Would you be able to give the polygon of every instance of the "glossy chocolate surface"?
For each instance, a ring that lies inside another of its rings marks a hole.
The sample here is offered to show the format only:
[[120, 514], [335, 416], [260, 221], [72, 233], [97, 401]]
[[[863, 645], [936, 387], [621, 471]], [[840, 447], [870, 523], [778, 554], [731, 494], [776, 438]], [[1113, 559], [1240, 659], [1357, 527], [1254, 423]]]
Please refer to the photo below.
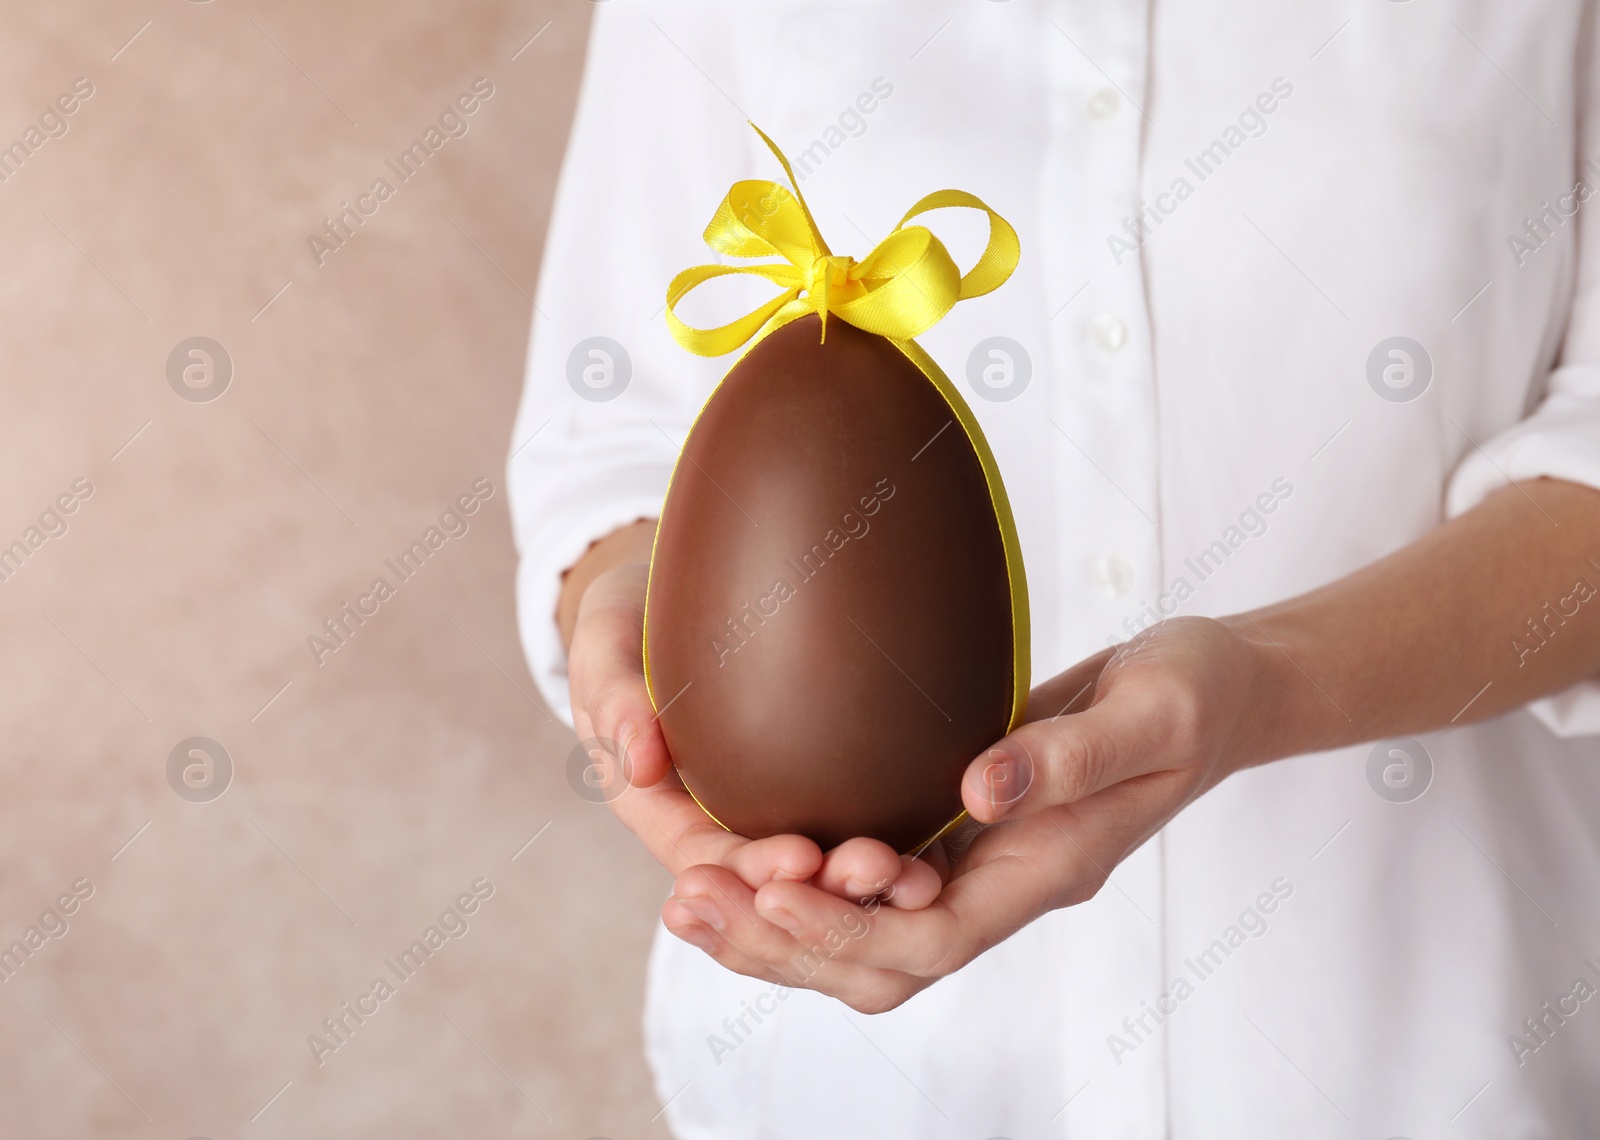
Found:
[[961, 811], [959, 783], [966, 765], [1007, 731], [1013, 681], [1011, 598], [1001, 534], [979, 459], [960, 424], [933, 384], [889, 341], [831, 317], [823, 344], [817, 316], [806, 316], [770, 334], [734, 366], [702, 413], [680, 458], [662, 516], [651, 573], [647, 614], [647, 649], [652, 686], [666, 740], [684, 783], [711, 814], [735, 832], [752, 837], [799, 832], [827, 848], [857, 835], [874, 836], [903, 851], [924, 842]]

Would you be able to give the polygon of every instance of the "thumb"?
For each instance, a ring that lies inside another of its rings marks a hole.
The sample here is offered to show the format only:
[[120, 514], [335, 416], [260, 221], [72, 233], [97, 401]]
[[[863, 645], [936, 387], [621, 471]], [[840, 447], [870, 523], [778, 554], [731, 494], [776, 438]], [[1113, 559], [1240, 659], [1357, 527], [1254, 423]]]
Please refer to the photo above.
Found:
[[1085, 711], [1024, 723], [970, 763], [962, 782], [963, 803], [974, 818], [986, 824], [1029, 814], [1047, 807], [1076, 802], [1121, 781], [1165, 769], [1171, 756], [1171, 729], [1178, 712], [1149, 685], [1112, 682], [1101, 689], [1098, 702]]

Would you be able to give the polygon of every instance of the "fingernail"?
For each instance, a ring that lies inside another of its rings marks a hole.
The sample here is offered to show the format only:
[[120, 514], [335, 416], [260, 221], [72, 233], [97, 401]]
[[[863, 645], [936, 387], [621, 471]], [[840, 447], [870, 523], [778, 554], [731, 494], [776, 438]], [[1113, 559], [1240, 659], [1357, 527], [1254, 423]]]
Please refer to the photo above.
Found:
[[1011, 798], [1009, 792], [1015, 780], [1015, 764], [1007, 753], [1000, 749], [991, 749], [985, 756], [986, 764], [982, 773], [983, 786], [990, 804], [997, 807], [1009, 803]]
[[679, 898], [680, 905], [702, 922], [719, 932], [725, 929], [725, 920], [720, 910], [715, 903], [703, 897]]

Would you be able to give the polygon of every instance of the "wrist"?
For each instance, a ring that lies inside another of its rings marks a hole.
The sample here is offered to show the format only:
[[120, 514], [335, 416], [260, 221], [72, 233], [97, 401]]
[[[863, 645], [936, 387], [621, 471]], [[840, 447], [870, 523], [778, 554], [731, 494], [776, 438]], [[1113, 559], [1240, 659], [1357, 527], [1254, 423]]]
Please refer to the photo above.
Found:
[[1313, 654], [1292, 625], [1271, 614], [1259, 611], [1220, 618], [1234, 635], [1246, 659], [1244, 674], [1247, 678], [1239, 731], [1232, 750], [1236, 770], [1343, 744], [1351, 723], [1329, 693], [1312, 678]]

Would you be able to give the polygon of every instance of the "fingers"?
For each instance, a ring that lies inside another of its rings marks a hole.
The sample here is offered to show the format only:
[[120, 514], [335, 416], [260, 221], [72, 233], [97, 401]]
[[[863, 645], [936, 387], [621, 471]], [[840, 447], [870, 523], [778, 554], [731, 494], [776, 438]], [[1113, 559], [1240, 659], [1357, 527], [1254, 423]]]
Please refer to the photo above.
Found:
[[645, 579], [641, 567], [623, 566], [599, 576], [584, 593], [568, 656], [575, 724], [582, 735], [602, 742], [591, 754], [604, 771], [607, 804], [660, 862], [675, 874], [700, 863], [728, 863], [754, 887], [778, 878], [803, 879], [812, 876], [821, 864], [821, 852], [813, 842], [797, 836], [779, 837], [756, 844], [723, 829], [694, 802], [677, 778], [645, 684], [642, 659], [642, 628]]
[[782, 835], [746, 842], [733, 848], [720, 863], [734, 873], [752, 890], [774, 881], [797, 881], [812, 878], [825, 864], [825, 859], [819, 847], [809, 839], [796, 835]]
[[757, 914], [802, 944], [829, 943], [837, 961], [931, 979], [951, 973], [1048, 910], [1092, 898], [1129, 845], [1136, 841], [1126, 820], [1143, 817], [1129, 805], [1127, 790], [1118, 786], [1077, 807], [1051, 809], [984, 832], [974, 842], [962, 867], [931, 905], [914, 911], [879, 905], [858, 906], [803, 883], [779, 882], [764, 886], [754, 894]]
[[685, 926], [684, 913], [734, 945], [739, 952], [752, 960], [774, 965], [786, 961], [798, 948], [787, 933], [762, 919], [756, 911], [753, 891], [728, 868], [703, 865], [690, 868], [677, 878], [672, 899], [663, 910], [663, 920], [675, 934], [677, 926]]
[[624, 776], [635, 786], [648, 787], [659, 781], [672, 765], [645, 682], [642, 655], [643, 606], [646, 577], [641, 567], [623, 566], [604, 573], [589, 586], [580, 605], [569, 654], [569, 674], [575, 723], [582, 734], [615, 743], [623, 760]]
[[[722, 864], [751, 841], [726, 830], [704, 813], [673, 773], [651, 787], [625, 787], [607, 804], [623, 823], [637, 836], [654, 858], [676, 876], [696, 864]], [[819, 851], [814, 857], [799, 859], [794, 867], [797, 874], [821, 862]], [[773, 866], [788, 866], [780, 851], [770, 859]]]
[[1056, 724], [1065, 716], [1085, 712], [1094, 704], [1106, 666], [1118, 651], [1108, 647], [1034, 687], [1029, 696], [1022, 725], [1006, 741], [1002, 741], [970, 764], [963, 784], [963, 798], [969, 813], [981, 823], [994, 822], [1018, 809], [1025, 796], [1033, 789], [1037, 774], [1036, 762], [1046, 759], [1029, 745], [1039, 734], [1021, 732], [1025, 727], [1039, 723]]
[[755, 908], [755, 893], [728, 869], [717, 866], [694, 866], [677, 878], [671, 897], [662, 910], [661, 919], [674, 934], [699, 947], [730, 969], [796, 986], [809, 965], [814, 976], [824, 964], [802, 964], [807, 950], [785, 931], [762, 918]]
[[[591, 754], [604, 771], [607, 804], [660, 862], [676, 875], [696, 863], [720, 863], [748, 842], [726, 831], [705, 814], [678, 781], [644, 681], [642, 650], [644, 577], [639, 567], [621, 567], [599, 576], [586, 590], [579, 610], [569, 654], [569, 674], [575, 724], [583, 737], [601, 741]], [[820, 864], [820, 851], [791, 845], [773, 850], [759, 850], [746, 857], [756, 886], [781, 873], [804, 879]]]
[[660, 781], [672, 768], [671, 758], [641, 677], [636, 681], [613, 674], [603, 683], [595, 684], [593, 663], [573, 664], [572, 671], [574, 685], [572, 697], [575, 726], [583, 739], [597, 739], [602, 742], [600, 751], [613, 755], [622, 772], [607, 772], [607, 778], [621, 777], [629, 786], [648, 787]]
[[1116, 652], [1115, 648], [1107, 648], [1034, 687], [1029, 695], [1024, 716], [1026, 722], [1048, 719], [1085, 710], [1093, 703], [1097, 688], [1097, 682], [1105, 668]]
[[888, 890], [901, 875], [902, 863], [894, 849], [880, 841], [864, 837], [849, 840], [827, 853], [813, 884], [819, 889], [844, 899], [863, 901]]
[[935, 979], [953, 972], [1046, 911], [1092, 898], [1117, 862], [1170, 814], [1162, 807], [1172, 797], [1161, 785], [1170, 772], [1123, 782], [1081, 803], [1045, 811], [978, 833], [949, 883], [929, 906], [903, 910], [873, 898], [865, 907], [803, 882], [776, 879], [753, 892], [730, 869], [695, 866], [679, 878], [674, 896], [663, 909], [663, 920], [674, 934], [700, 947], [726, 967], [751, 976], [825, 992], [866, 1013], [894, 1007]]
[[[617, 743], [621, 758], [622, 776], [629, 785], [642, 788], [656, 785], [673, 767], [666, 742], [652, 711], [649, 720], [638, 719], [649, 706], [647, 692], [642, 706], [632, 701], [634, 707], [614, 712], [615, 722], [610, 728], [611, 736]], [[596, 735], [601, 735], [603, 731], [597, 728]]]
[[672, 898], [663, 906], [662, 919], [670, 932], [704, 951], [730, 970], [790, 986], [804, 986], [833, 996], [865, 1012], [877, 1012], [897, 1005], [922, 985], [914, 981], [841, 960], [825, 940], [814, 945], [798, 942], [783, 930], [764, 920], [755, 910], [752, 891], [724, 867], [694, 867], [679, 878]]
[[721, 932], [727, 928], [725, 922], [714, 906], [698, 898], [684, 899], [674, 896], [664, 904], [661, 913], [662, 924], [676, 937], [694, 946], [728, 969], [744, 975], [768, 981], [782, 980], [767, 964], [746, 954]]
[[890, 906], [905, 910], [921, 909], [933, 903], [943, 888], [947, 876], [925, 859], [902, 855], [900, 859], [901, 867], [900, 873], [883, 897], [883, 902]]
[[1095, 705], [1082, 712], [1025, 723], [972, 762], [963, 777], [963, 802], [972, 816], [985, 824], [1021, 816], [1052, 806], [1082, 801], [1118, 782], [1164, 769], [1186, 761], [1175, 727], [1188, 715], [1164, 690], [1175, 686], [1163, 686], [1142, 678], [1132, 683], [1110, 684]]
[[892, 848], [878, 840], [863, 837], [847, 841], [825, 855], [820, 869], [810, 881], [812, 886], [843, 899], [862, 904], [875, 897], [885, 904], [906, 909], [918, 909], [930, 904], [942, 888], [944, 877], [932, 860], [939, 860], [944, 867], [942, 847], [935, 845], [923, 854], [929, 859], [897, 854]]
[[944, 904], [907, 912], [874, 903], [865, 908], [802, 883], [773, 883], [755, 893], [755, 907], [758, 915], [800, 945], [828, 945], [838, 961], [907, 973], [926, 978], [942, 976], [976, 955], [964, 953], [970, 943]]
[[[728, 832], [706, 815], [678, 780], [645, 683], [642, 658], [643, 601], [646, 579], [641, 567], [623, 566], [602, 574], [584, 591], [568, 656], [574, 720], [581, 737], [600, 741], [590, 754], [601, 769], [609, 806], [663, 865], [676, 874], [701, 863], [727, 866], [750, 890], [774, 881], [809, 879], [824, 868], [822, 853], [815, 843], [800, 836], [781, 836], [754, 842]], [[828, 876], [831, 889], [868, 896], [899, 887], [901, 906], [926, 905], [938, 892], [938, 875], [924, 863], [903, 867], [900, 858], [885, 845], [862, 839], [849, 845]]]

